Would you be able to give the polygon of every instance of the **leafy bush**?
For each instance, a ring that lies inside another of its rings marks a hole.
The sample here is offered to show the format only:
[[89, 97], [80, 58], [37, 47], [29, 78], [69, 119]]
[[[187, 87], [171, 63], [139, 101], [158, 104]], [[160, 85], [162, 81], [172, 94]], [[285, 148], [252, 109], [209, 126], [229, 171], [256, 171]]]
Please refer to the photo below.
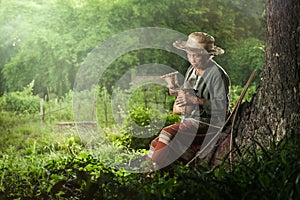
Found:
[[[236, 85], [232, 85], [230, 89], [230, 108], [231, 110], [236, 103], [237, 103], [238, 99], [240, 96], [243, 90], [243, 87], [241, 86]], [[250, 102], [251, 100], [251, 99], [256, 92], [256, 85], [254, 84], [252, 84], [248, 89], [242, 101], [243, 102], [247, 101]]]
[[161, 111], [154, 109], [149, 109], [142, 106], [135, 109], [130, 110], [130, 114], [128, 118], [125, 123], [125, 127], [123, 128], [121, 137], [118, 139], [122, 141], [124, 146], [135, 149], [148, 149], [151, 141], [156, 137], [157, 137], [161, 129], [166, 126], [180, 121], [180, 116], [171, 114], [166, 110], [165, 113], [161, 113]]
[[4, 111], [2, 111], [0, 115], [0, 132], [2, 133], [8, 131], [9, 129], [10, 128], [19, 124], [26, 123], [26, 119], [24, 119], [24, 117], [17, 116], [16, 114], [10, 112]]
[[[164, 126], [172, 124], [180, 120], [180, 116], [171, 114], [170, 111], [174, 101], [174, 97], [167, 94], [166, 88], [160, 85], [150, 84], [133, 90], [122, 90], [118, 88], [114, 89], [114, 94], [111, 96], [105, 88], [100, 89], [99, 96], [100, 101], [97, 101], [97, 109], [99, 118], [98, 119], [103, 128], [107, 128], [111, 129], [113, 125], [119, 125], [119, 130], [120, 134], [115, 134], [107, 133], [108, 137], [114, 142], [122, 145], [127, 148], [136, 149], [149, 149], [149, 144], [153, 138], [157, 136], [160, 131]], [[117, 117], [119, 119], [113, 122], [113, 117]]]
[[261, 40], [254, 38], [249, 38], [245, 40], [240, 41], [229, 49], [226, 56], [228, 57], [225, 61], [225, 66], [233, 85], [244, 85], [247, 81], [252, 71], [255, 69], [257, 70], [257, 75], [254, 81], [257, 85], [260, 79], [259, 77], [264, 65], [264, 44]]
[[24, 87], [22, 91], [18, 91], [14, 92], [6, 93], [0, 98], [0, 108], [5, 111], [9, 111], [18, 113], [19, 114], [33, 114], [38, 112], [40, 108], [39, 107], [39, 99], [37, 96], [33, 96], [32, 91], [34, 85], [34, 81], [33, 81], [26, 87]]

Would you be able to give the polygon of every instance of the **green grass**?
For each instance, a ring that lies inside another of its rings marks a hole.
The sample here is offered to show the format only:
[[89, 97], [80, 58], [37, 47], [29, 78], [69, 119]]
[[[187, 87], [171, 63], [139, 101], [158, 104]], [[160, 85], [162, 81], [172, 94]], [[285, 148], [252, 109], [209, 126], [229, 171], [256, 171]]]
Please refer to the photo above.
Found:
[[[296, 147], [291, 138], [283, 141], [269, 149], [245, 150], [243, 158], [234, 166], [232, 171], [228, 171], [227, 163], [212, 170], [196, 162], [189, 167], [179, 165], [175, 166], [173, 175], [156, 172], [156, 176], [148, 179], [147, 174], [137, 174], [111, 168], [107, 164], [121, 165], [127, 159], [126, 155], [117, 154], [122, 143], [115, 146], [108, 144], [98, 152], [102, 157], [93, 156], [82, 144], [75, 129], [58, 130], [47, 124], [42, 129], [38, 120], [25, 121], [29, 118], [16, 118], [15, 114], [2, 114], [1, 120], [9, 123], [1, 125], [0, 170], [0, 199], [135, 199], [184, 199], [188, 198], [196, 199], [297, 199], [300, 194], [300, 163], [299, 155], [294, 152]], [[106, 161], [114, 156], [115, 160]]]

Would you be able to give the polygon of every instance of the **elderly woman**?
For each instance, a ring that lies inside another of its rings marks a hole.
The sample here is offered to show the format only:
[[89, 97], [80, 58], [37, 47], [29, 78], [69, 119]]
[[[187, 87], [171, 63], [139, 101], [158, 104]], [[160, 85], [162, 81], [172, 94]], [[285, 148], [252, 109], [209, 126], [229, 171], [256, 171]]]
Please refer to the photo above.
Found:
[[[146, 159], [152, 161], [155, 169], [166, 169], [169, 165], [175, 161], [181, 161], [185, 163], [189, 162], [201, 148], [203, 146], [207, 145], [223, 124], [228, 113], [230, 80], [224, 69], [213, 60], [213, 57], [224, 53], [224, 50], [214, 45], [215, 39], [206, 33], [200, 32], [194, 32], [189, 35], [187, 41], [177, 41], [173, 43], [173, 46], [186, 52], [188, 60], [191, 64], [186, 73], [183, 84], [179, 89], [169, 88], [169, 94], [177, 96], [175, 105], [183, 110], [182, 114], [182, 122], [168, 126], [162, 129], [158, 137], [151, 142], [150, 149]], [[208, 152], [204, 150], [202, 157], [204, 157]]]

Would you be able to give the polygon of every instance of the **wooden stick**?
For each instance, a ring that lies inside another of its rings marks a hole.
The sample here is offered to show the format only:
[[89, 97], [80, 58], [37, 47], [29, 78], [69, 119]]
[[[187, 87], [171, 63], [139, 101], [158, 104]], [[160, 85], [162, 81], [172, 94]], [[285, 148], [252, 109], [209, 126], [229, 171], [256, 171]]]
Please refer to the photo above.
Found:
[[236, 104], [236, 108], [234, 113], [233, 118], [231, 129], [230, 136], [230, 143], [229, 158], [231, 164], [233, 159], [232, 156], [233, 140], [233, 129], [235, 121], [237, 115], [237, 111], [250, 85], [256, 75], [256, 70], [254, 70], [250, 76], [239, 98], [237, 103]]

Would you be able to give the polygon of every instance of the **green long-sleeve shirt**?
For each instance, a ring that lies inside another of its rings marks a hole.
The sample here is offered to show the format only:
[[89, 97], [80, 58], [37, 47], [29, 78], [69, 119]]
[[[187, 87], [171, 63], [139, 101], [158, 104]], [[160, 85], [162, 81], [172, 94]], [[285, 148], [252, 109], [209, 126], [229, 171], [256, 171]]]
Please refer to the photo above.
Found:
[[182, 88], [187, 89], [193, 89], [197, 97], [204, 99], [204, 104], [201, 106], [195, 108], [190, 117], [198, 120], [201, 118], [207, 118], [216, 117], [220, 119], [224, 119], [228, 113], [229, 103], [229, 98], [230, 80], [225, 70], [214, 61], [212, 60], [210, 65], [200, 77], [195, 74], [195, 70], [191, 65], [188, 69], [185, 76], [184, 83]]

